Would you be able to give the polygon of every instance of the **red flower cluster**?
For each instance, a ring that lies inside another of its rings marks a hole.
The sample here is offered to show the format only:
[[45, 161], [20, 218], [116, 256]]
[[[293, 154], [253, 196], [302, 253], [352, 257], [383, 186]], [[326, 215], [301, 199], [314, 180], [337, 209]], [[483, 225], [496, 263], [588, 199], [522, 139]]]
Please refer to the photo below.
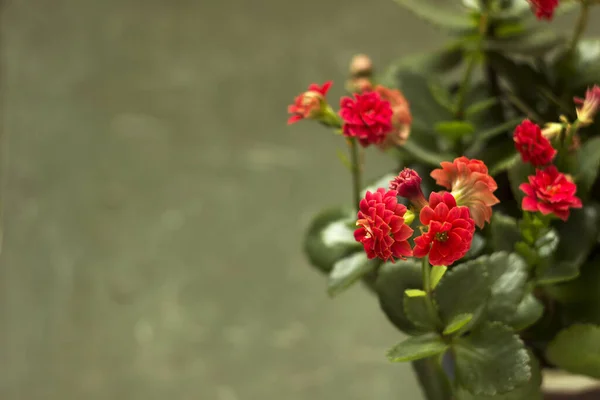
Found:
[[295, 98], [294, 104], [288, 106], [288, 113], [292, 114], [288, 120], [288, 124], [292, 124], [303, 119], [315, 119], [322, 115], [324, 106], [326, 105], [325, 100], [326, 95], [332, 85], [331, 80], [321, 86], [314, 84], [309, 85], [308, 90]]
[[541, 129], [539, 126], [529, 120], [525, 120], [515, 129], [513, 138], [515, 143], [515, 147], [519, 152], [523, 161], [528, 162], [535, 166], [542, 166], [550, 164], [557, 153], [548, 139], [543, 136]]
[[422, 224], [428, 227], [426, 232], [415, 239], [414, 256], [420, 258], [429, 254], [429, 261], [431, 265], [450, 265], [464, 256], [470, 248], [476, 224], [469, 214], [469, 208], [462, 206], [457, 206], [455, 199], [450, 193], [431, 193], [429, 200], [429, 205], [421, 209], [420, 220]]
[[341, 106], [340, 115], [344, 121], [343, 128], [344, 135], [348, 137], [354, 137], [358, 139], [362, 146], [366, 147], [371, 144], [378, 144], [382, 143], [388, 133], [392, 131], [392, 110], [389, 102], [382, 99], [379, 93], [370, 91], [360, 94], [354, 94], [354, 99], [347, 97], [342, 98], [340, 104]]
[[369, 259], [377, 257], [385, 261], [395, 262], [395, 258], [405, 259], [413, 254], [408, 239], [413, 235], [413, 230], [406, 224], [403, 218], [407, 210], [405, 206], [398, 203], [396, 191], [380, 188], [374, 193], [367, 191], [365, 198], [360, 201], [357, 225], [359, 227], [354, 234], [356, 240], [362, 243]]
[[564, 174], [559, 172], [555, 166], [550, 166], [543, 170], [537, 170], [535, 176], [528, 176], [529, 183], [523, 183], [519, 187], [526, 195], [522, 202], [522, 210], [534, 212], [540, 211], [543, 215], [554, 214], [565, 222], [568, 219], [571, 208], [581, 208], [582, 204], [581, 200], [575, 196], [577, 188], [576, 184], [569, 180]]
[[431, 177], [436, 180], [437, 184], [451, 190], [454, 197], [458, 205], [469, 207], [470, 214], [478, 227], [483, 228], [485, 223], [490, 221], [492, 215], [492, 211], [491, 207], [500, 201], [492, 194], [497, 188], [497, 184], [493, 178], [489, 175], [487, 166], [482, 161], [468, 158], [463, 156], [455, 159], [453, 162], [441, 162], [441, 169], [436, 169], [431, 172]]
[[559, 0], [529, 0], [531, 5], [535, 12], [537, 19], [544, 19], [551, 20], [553, 16], [555, 10], [559, 4]]

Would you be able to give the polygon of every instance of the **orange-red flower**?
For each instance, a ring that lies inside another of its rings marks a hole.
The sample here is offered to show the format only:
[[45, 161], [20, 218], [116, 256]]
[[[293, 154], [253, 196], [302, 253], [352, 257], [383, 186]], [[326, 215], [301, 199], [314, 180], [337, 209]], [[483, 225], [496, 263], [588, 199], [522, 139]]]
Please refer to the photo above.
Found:
[[389, 102], [382, 99], [380, 95], [375, 92], [369, 91], [361, 94], [354, 94], [354, 98], [346, 97], [341, 99], [341, 106], [340, 115], [344, 121], [342, 129], [345, 136], [357, 138], [361, 145], [365, 147], [371, 144], [379, 144], [384, 140], [386, 135], [392, 130], [392, 110]]
[[491, 207], [500, 201], [492, 194], [497, 188], [497, 184], [493, 178], [489, 175], [487, 166], [481, 160], [471, 159], [463, 156], [455, 159], [453, 162], [441, 162], [441, 169], [436, 169], [431, 172], [431, 177], [435, 180], [437, 184], [451, 190], [454, 197], [458, 205], [468, 207], [471, 216], [478, 227], [483, 228], [485, 222], [490, 222], [492, 211]]
[[528, 177], [529, 183], [523, 183], [519, 187], [526, 195], [522, 202], [522, 207], [524, 211], [540, 212], [544, 215], [553, 214], [564, 221], [568, 219], [571, 208], [582, 208], [582, 201], [576, 196], [577, 185], [567, 178], [567, 176], [559, 172], [555, 166], [550, 166], [542, 170], [536, 170], [536, 175]]
[[469, 213], [469, 208], [462, 206], [458, 206], [453, 196], [448, 192], [438, 193], [432, 192], [429, 199], [429, 205], [423, 208], [420, 213], [420, 222], [427, 227], [427, 231], [415, 239], [414, 256], [420, 258], [429, 254], [429, 261], [431, 265], [442, 265], [449, 266], [464, 256], [470, 248], [475, 228], [475, 224]]
[[529, 1], [533, 8], [538, 19], [543, 19], [552, 20], [555, 9], [559, 6], [559, 0], [529, 0]]
[[407, 210], [405, 206], [397, 202], [397, 191], [380, 188], [374, 193], [367, 191], [364, 199], [361, 200], [356, 225], [360, 227], [354, 231], [355, 240], [362, 243], [369, 259], [377, 257], [385, 261], [395, 262], [395, 258], [405, 259], [413, 254], [408, 240], [414, 232], [404, 221], [404, 216]]
[[392, 120], [393, 130], [388, 134], [383, 142], [378, 146], [384, 150], [394, 146], [402, 146], [408, 139], [410, 135], [410, 130], [412, 122], [412, 117], [409, 103], [400, 91], [396, 89], [391, 89], [377, 84], [374, 91], [380, 94], [381, 98], [389, 102], [392, 110]]
[[541, 128], [536, 124], [528, 120], [524, 120], [520, 125], [515, 128], [513, 138], [516, 148], [521, 155], [523, 162], [528, 162], [535, 166], [542, 166], [550, 164], [557, 153], [557, 151], [553, 148], [551, 143], [547, 138], [543, 136]]
[[600, 87], [597, 85], [595, 85], [591, 88], [587, 88], [585, 99], [578, 98], [574, 98], [575, 103], [579, 105], [577, 109], [577, 113], [578, 119], [583, 126], [589, 125], [593, 123], [594, 117], [600, 107]]
[[294, 104], [288, 106], [288, 113], [292, 114], [288, 120], [288, 124], [292, 124], [303, 119], [317, 119], [323, 115], [327, 106], [325, 98], [326, 95], [332, 85], [332, 81], [328, 81], [321, 86], [314, 84], [309, 85], [308, 90], [295, 98]]

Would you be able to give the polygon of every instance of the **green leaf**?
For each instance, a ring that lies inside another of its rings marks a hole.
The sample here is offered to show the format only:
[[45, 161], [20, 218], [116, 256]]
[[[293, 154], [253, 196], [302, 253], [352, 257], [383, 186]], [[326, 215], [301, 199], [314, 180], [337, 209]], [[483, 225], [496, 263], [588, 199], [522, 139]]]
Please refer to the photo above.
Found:
[[457, 13], [443, 7], [438, 4], [433, 4], [426, 0], [395, 0], [395, 2], [408, 9], [418, 17], [431, 24], [442, 29], [459, 33], [474, 31], [476, 27], [475, 23], [464, 14]]
[[403, 362], [416, 360], [430, 357], [444, 352], [448, 348], [448, 344], [443, 341], [437, 334], [431, 333], [418, 336], [410, 337], [390, 349], [387, 354], [388, 359], [393, 362]]
[[491, 255], [486, 264], [491, 285], [491, 295], [487, 306], [488, 319], [507, 323], [516, 311], [525, 294], [525, 289], [528, 278], [528, 267], [520, 257], [513, 253], [499, 252]]
[[578, 277], [580, 266], [584, 263], [597, 241], [599, 231], [598, 228], [598, 222], [599, 212], [596, 206], [592, 205], [579, 209], [572, 210], [569, 218], [565, 223], [560, 222], [557, 226], [557, 233], [560, 240], [556, 249], [554, 258], [551, 262], [542, 272], [538, 278], [538, 284], [547, 284], [565, 281]]
[[464, 314], [460, 314], [453, 318], [453, 319], [446, 327], [443, 332], [444, 335], [450, 335], [460, 330], [468, 324], [473, 318], [473, 314], [468, 313]]
[[584, 39], [579, 42], [577, 48], [577, 55], [575, 63], [575, 71], [569, 78], [568, 83], [572, 90], [577, 91], [583, 90], [587, 87], [600, 82], [600, 39], [596, 38], [594, 39]]
[[464, 260], [469, 260], [474, 258], [478, 256], [482, 253], [485, 248], [486, 242], [485, 238], [481, 234], [475, 233], [472, 240], [470, 249], [469, 250], [464, 257]]
[[444, 266], [433, 266], [431, 269], [430, 280], [432, 289], [435, 289], [438, 284], [446, 272], [448, 267]]
[[436, 328], [436, 321], [432, 319], [428, 311], [425, 297], [414, 297], [404, 296], [404, 309], [407, 317], [413, 324], [427, 332], [433, 332]]
[[509, 317], [508, 324], [511, 326], [517, 331], [523, 330], [535, 324], [542, 316], [544, 312], [544, 306], [533, 294], [529, 293], [522, 300], [519, 304], [514, 314]]
[[494, 251], [505, 251], [512, 252], [515, 248], [515, 244], [521, 240], [521, 234], [516, 219], [498, 212], [494, 212], [490, 226], [490, 231], [492, 244]]
[[[464, 59], [463, 42], [459, 42], [431, 52], [426, 52], [405, 56], [391, 63], [384, 73], [376, 80], [383, 85], [389, 87], [397, 87], [399, 78], [405, 72], [410, 72], [431, 75], [439, 74], [450, 71], [460, 65]], [[412, 105], [412, 97], [411, 99], [411, 107]]]
[[557, 335], [547, 348], [546, 355], [549, 361], [553, 364], [567, 371], [577, 374], [586, 375], [595, 378], [600, 378], [600, 326], [584, 324], [577, 324], [563, 330]]
[[329, 295], [333, 297], [339, 294], [361, 279], [362, 277], [376, 269], [379, 263], [378, 259], [369, 260], [363, 251], [342, 259], [335, 263], [333, 268], [329, 276], [327, 291]]
[[422, 274], [420, 262], [410, 259], [404, 261], [398, 261], [395, 263], [385, 263], [381, 265], [378, 271], [378, 276], [375, 285], [375, 290], [377, 294], [381, 308], [389, 320], [393, 324], [400, 330], [409, 334], [414, 335], [425, 331], [413, 323], [407, 316], [404, 309], [404, 294], [406, 289], [422, 289]]
[[472, 104], [466, 109], [465, 114], [467, 118], [473, 117], [498, 105], [501, 102], [496, 98], [489, 98], [476, 102]]
[[516, 151], [511, 151], [508, 155], [503, 158], [497, 160], [492, 164], [491, 162], [489, 170], [490, 175], [495, 176], [509, 169], [520, 159], [520, 155], [515, 152]]
[[512, 191], [515, 198], [520, 205], [522, 200], [526, 195], [518, 188], [523, 183], [528, 183], [528, 176], [535, 175], [535, 168], [528, 163], [524, 163], [519, 159], [508, 171], [508, 175]]
[[529, 56], [541, 56], [565, 43], [565, 38], [561, 35], [557, 35], [555, 31], [550, 29], [534, 31], [536, 30], [522, 31], [520, 35], [516, 35], [504, 38], [492, 39], [485, 40], [484, 47], [486, 51], [497, 51], [505, 53]]
[[[442, 154], [437, 152], [433, 152], [428, 150], [424, 148], [415, 141], [410, 139], [400, 148], [400, 150], [409, 154], [419, 161], [431, 166], [435, 167], [439, 167], [440, 163], [444, 161], [451, 160], [457, 157], [453, 155], [447, 154]], [[411, 133], [411, 139], [414, 134], [419, 134], [416, 132]]]
[[452, 346], [455, 357], [457, 383], [472, 394], [492, 396], [509, 392], [522, 385], [526, 384], [532, 377], [531, 364], [531, 359], [521, 339], [511, 331], [511, 329], [499, 323], [486, 323], [479, 329], [475, 330], [468, 336], [455, 339]]
[[518, 125], [523, 121], [523, 117], [518, 117], [520, 118], [513, 119], [505, 122], [499, 125], [481, 132], [476, 135], [476, 141], [487, 141], [501, 134], [506, 133], [511, 131]]
[[362, 245], [355, 241], [353, 234], [355, 219], [355, 213], [351, 211], [340, 208], [336, 208], [323, 211], [314, 218], [309, 227], [304, 242], [304, 249], [312, 265], [316, 267], [321, 271], [328, 274], [333, 269], [333, 265], [339, 260], [348, 256], [353, 253], [362, 251]]
[[579, 165], [579, 172], [576, 177], [577, 187], [577, 194], [581, 196], [581, 193], [588, 193], [597, 178], [600, 165], [600, 137], [595, 137], [586, 141], [582, 146], [578, 155]]
[[414, 361], [411, 363], [419, 382], [421, 388], [424, 393], [427, 400], [452, 400], [453, 398], [451, 385], [448, 378], [437, 359], [433, 358], [427, 358]]
[[478, 316], [485, 305], [489, 296], [489, 285], [488, 276], [485, 264], [488, 257], [481, 257], [458, 265], [453, 267], [446, 273], [434, 291], [434, 298], [438, 306], [443, 322], [447, 325], [459, 315], [464, 314], [472, 314]]
[[531, 362], [531, 379], [529, 379], [527, 383], [513, 390], [503, 394], [499, 394], [491, 396], [479, 395], [475, 396], [471, 394], [466, 390], [459, 386], [456, 391], [456, 396], [457, 400], [543, 400], [543, 397], [541, 389], [542, 377], [539, 362], [535, 356], [530, 352], [528, 352]]
[[451, 141], [457, 141], [463, 137], [473, 135], [475, 128], [472, 123], [464, 121], [445, 121], [436, 123], [435, 127], [435, 131], [439, 134], [445, 137]]

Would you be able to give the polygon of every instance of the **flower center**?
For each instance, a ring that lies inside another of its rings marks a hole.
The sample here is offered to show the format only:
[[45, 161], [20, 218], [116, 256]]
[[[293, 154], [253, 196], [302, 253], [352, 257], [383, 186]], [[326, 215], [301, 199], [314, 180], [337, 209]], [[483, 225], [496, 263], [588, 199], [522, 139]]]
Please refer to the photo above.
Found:
[[446, 232], [439, 232], [435, 234], [435, 240], [442, 242], [445, 242], [448, 238], [448, 233]]

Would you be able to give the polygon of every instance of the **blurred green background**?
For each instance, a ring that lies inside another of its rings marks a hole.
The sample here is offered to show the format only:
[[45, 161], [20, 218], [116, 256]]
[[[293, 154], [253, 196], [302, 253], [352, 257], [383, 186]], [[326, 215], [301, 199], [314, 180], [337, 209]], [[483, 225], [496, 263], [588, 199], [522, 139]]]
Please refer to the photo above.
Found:
[[[353, 54], [367, 51], [380, 66], [403, 54], [440, 45], [442, 37], [389, 0], [308, 0], [297, 2], [274, 0], [4, 0], [2, 4], [2, 196], [4, 204], [4, 246], [1, 263], [0, 398], [10, 400], [158, 399], [255, 400], [421, 399], [409, 365], [389, 365], [383, 354], [400, 337], [379, 312], [376, 301], [358, 286], [332, 302], [325, 293], [325, 281], [307, 263], [301, 251], [301, 238], [311, 215], [323, 207], [349, 201], [350, 179], [336, 155], [343, 142], [311, 122], [286, 127], [286, 106], [312, 82], [336, 81], [330, 98], [341, 96], [348, 63]], [[391, 166], [392, 161], [370, 150], [368, 176], [375, 176]]]

